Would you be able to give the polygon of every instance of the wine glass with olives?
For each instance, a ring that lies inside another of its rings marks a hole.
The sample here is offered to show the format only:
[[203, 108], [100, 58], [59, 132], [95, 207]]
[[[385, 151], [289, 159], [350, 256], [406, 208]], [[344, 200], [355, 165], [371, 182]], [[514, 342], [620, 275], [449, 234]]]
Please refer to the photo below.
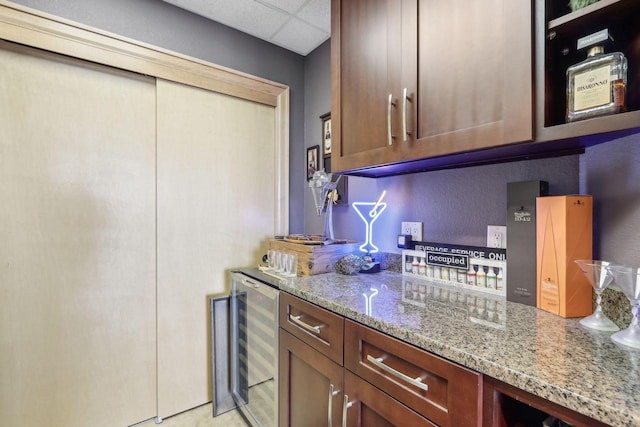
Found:
[[637, 349], [640, 349], [640, 326], [638, 316], [638, 310], [640, 303], [640, 268], [636, 268], [624, 266], [609, 266], [608, 269], [613, 275], [615, 284], [618, 286], [630, 301], [632, 316], [632, 320], [629, 326], [623, 330], [615, 333], [610, 337], [613, 341], [619, 344]]
[[596, 293], [596, 308], [592, 314], [580, 320], [580, 324], [588, 328], [605, 331], [618, 331], [619, 327], [603, 313], [601, 305], [603, 291], [612, 283], [614, 278], [612, 273], [606, 268], [612, 264], [608, 261], [594, 260], [575, 260], [579, 268], [584, 274]]

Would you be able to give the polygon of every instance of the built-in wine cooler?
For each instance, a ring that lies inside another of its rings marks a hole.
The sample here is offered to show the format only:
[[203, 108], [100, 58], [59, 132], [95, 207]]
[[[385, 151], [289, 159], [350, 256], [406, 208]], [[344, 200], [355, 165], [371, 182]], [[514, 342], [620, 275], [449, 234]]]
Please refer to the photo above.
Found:
[[278, 311], [279, 291], [276, 284], [259, 272], [254, 273], [243, 271], [232, 273], [231, 308], [231, 390], [234, 401], [246, 420], [253, 426], [269, 427], [278, 425]]

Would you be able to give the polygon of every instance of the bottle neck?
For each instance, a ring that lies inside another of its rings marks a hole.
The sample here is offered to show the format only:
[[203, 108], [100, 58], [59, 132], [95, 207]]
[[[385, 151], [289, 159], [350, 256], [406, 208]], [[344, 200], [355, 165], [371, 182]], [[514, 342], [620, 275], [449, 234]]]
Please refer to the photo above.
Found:
[[598, 55], [600, 55], [604, 53], [604, 47], [602, 46], [592, 46], [588, 51], [587, 57], [592, 57]]

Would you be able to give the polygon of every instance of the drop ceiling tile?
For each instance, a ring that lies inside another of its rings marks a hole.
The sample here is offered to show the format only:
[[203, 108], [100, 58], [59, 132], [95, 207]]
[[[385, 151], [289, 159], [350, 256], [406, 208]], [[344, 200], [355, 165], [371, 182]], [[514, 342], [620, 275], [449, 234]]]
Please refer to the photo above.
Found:
[[330, 1], [326, 0], [309, 0], [297, 14], [297, 17], [313, 25], [329, 34], [331, 30], [331, 12]]
[[330, 0], [162, 0], [164, 1], [235, 29], [244, 32], [305, 56], [317, 46], [330, 37]]
[[274, 43], [303, 55], [307, 54], [318, 46], [329, 37], [329, 35], [296, 18], [292, 18], [272, 39]]
[[269, 4], [277, 8], [292, 14], [295, 14], [304, 4], [308, 0], [256, 0], [268, 4]]
[[289, 19], [287, 14], [271, 7], [266, 6], [253, 0], [217, 0], [215, 3], [215, 15], [207, 17], [223, 24], [264, 39], [268, 39]]

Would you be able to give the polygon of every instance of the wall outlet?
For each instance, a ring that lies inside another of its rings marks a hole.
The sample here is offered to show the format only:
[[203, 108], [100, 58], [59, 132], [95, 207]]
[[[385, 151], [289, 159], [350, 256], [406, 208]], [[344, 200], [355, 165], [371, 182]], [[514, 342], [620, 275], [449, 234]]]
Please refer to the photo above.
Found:
[[494, 248], [506, 248], [506, 226], [498, 226], [489, 225], [487, 228], [487, 247]]
[[413, 241], [422, 241], [423, 237], [423, 222], [402, 222], [401, 227], [401, 234], [406, 235], [411, 235]]

